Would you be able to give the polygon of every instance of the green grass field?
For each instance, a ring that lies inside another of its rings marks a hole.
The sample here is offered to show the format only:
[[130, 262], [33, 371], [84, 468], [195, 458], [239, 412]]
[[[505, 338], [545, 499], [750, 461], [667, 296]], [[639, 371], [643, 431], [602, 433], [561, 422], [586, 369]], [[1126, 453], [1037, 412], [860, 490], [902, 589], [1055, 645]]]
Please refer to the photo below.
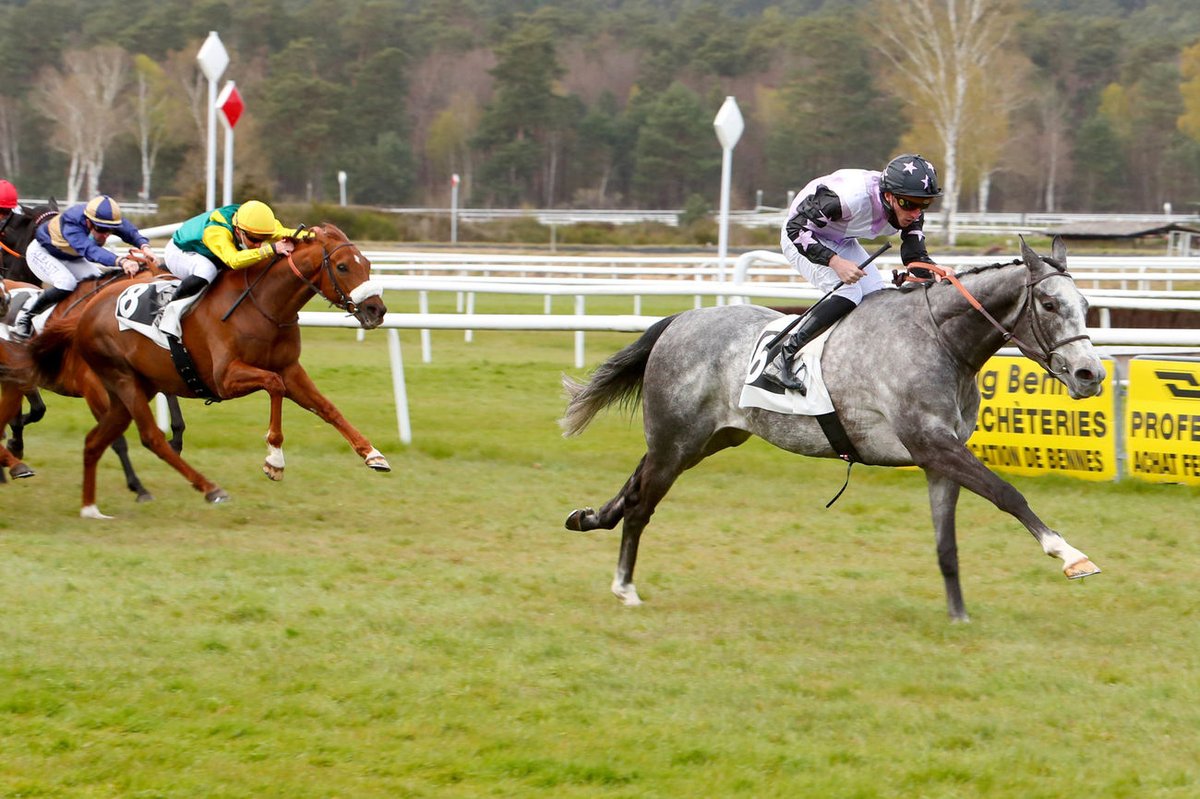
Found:
[[[232, 503], [210, 507], [180, 477], [135, 444], [133, 455], [157, 501], [137, 506], [110, 455], [101, 463], [100, 506], [114, 521], [79, 520], [80, 451], [89, 420], [81, 402], [51, 396], [49, 417], [27, 433], [27, 459], [39, 476], [0, 487], [0, 795], [30, 797], [1194, 797], [1200, 794], [1200, 630], [1197, 615], [1197, 492], [1180, 486], [1093, 484], [1050, 478], [1013, 480], [1043, 517], [1105, 570], [1087, 581], [1070, 583], [1018, 523], [972, 495], [960, 502], [960, 548], [970, 625], [948, 624], [921, 474], [856, 466], [849, 491], [831, 510], [822, 506], [842, 485], [843, 465], [791, 456], [757, 441], [717, 456], [681, 478], [644, 535], [636, 577], [645, 607], [625, 609], [608, 593], [619, 533], [568, 534], [561, 525], [571, 508], [604, 502], [621, 486], [642, 453], [640, 420], [603, 416], [578, 440], [559, 437], [559, 374], [571, 370], [572, 334], [477, 332], [471, 345], [457, 332], [434, 333], [434, 363], [421, 364], [416, 332], [403, 334], [415, 442], [398, 444], [384, 335], [309, 330], [304, 361], [321, 387], [391, 460], [392, 474], [372, 474], [334, 431], [289, 403], [285, 408], [287, 478], [274, 484], [261, 475], [267, 402], [261, 395], [213, 406], [186, 400], [186, 457], [230, 492]], [[588, 334], [592, 365], [631, 339], [626, 334]]]

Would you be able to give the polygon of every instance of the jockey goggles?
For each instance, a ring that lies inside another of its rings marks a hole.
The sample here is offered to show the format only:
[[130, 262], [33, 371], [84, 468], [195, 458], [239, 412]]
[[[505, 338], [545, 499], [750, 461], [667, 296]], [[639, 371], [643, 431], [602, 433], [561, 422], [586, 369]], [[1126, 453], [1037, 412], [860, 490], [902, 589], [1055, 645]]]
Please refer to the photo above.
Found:
[[898, 195], [893, 195], [896, 202], [899, 207], [905, 210], [923, 210], [928, 209], [932, 204], [933, 198], [911, 198]]

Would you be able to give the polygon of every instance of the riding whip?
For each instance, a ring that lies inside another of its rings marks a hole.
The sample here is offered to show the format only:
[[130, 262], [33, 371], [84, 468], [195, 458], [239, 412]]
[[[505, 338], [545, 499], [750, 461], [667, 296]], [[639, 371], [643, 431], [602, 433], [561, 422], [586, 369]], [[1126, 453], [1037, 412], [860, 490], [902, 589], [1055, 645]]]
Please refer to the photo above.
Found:
[[[768, 344], [766, 348], [765, 362], [770, 363], [776, 356], [786, 337], [803, 319], [805, 315], [800, 315], [777, 334]], [[858, 266], [861, 271], [878, 257], [892, 247], [891, 242], [886, 242]], [[846, 283], [840, 282], [809, 308], [809, 311], [836, 291]]]

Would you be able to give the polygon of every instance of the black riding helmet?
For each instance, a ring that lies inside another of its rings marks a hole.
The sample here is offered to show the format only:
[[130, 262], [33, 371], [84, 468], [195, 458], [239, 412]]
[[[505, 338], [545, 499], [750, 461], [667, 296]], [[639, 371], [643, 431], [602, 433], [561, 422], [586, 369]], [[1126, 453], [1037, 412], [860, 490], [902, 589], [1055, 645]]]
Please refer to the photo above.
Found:
[[905, 154], [892, 159], [883, 171], [880, 184], [882, 190], [893, 194], [907, 197], [932, 198], [942, 194], [934, 166], [920, 155], [914, 154]]

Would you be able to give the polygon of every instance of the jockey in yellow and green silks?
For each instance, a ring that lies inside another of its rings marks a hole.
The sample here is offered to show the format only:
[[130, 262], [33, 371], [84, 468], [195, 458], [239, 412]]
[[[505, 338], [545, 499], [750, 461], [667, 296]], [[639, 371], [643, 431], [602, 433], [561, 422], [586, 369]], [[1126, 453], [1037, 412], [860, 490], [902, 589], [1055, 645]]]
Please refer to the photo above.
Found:
[[[244, 203], [228, 205], [190, 218], [182, 224], [164, 250], [165, 264], [169, 271], [181, 280], [172, 301], [164, 310], [163, 321], [177, 320], [183, 309], [180, 301], [195, 296], [210, 284], [221, 268], [240, 269], [255, 265], [268, 258], [289, 255], [294, 248], [295, 229], [283, 227], [267, 204], [257, 200], [251, 200]], [[167, 330], [169, 326], [160, 322], [160, 327]]]

